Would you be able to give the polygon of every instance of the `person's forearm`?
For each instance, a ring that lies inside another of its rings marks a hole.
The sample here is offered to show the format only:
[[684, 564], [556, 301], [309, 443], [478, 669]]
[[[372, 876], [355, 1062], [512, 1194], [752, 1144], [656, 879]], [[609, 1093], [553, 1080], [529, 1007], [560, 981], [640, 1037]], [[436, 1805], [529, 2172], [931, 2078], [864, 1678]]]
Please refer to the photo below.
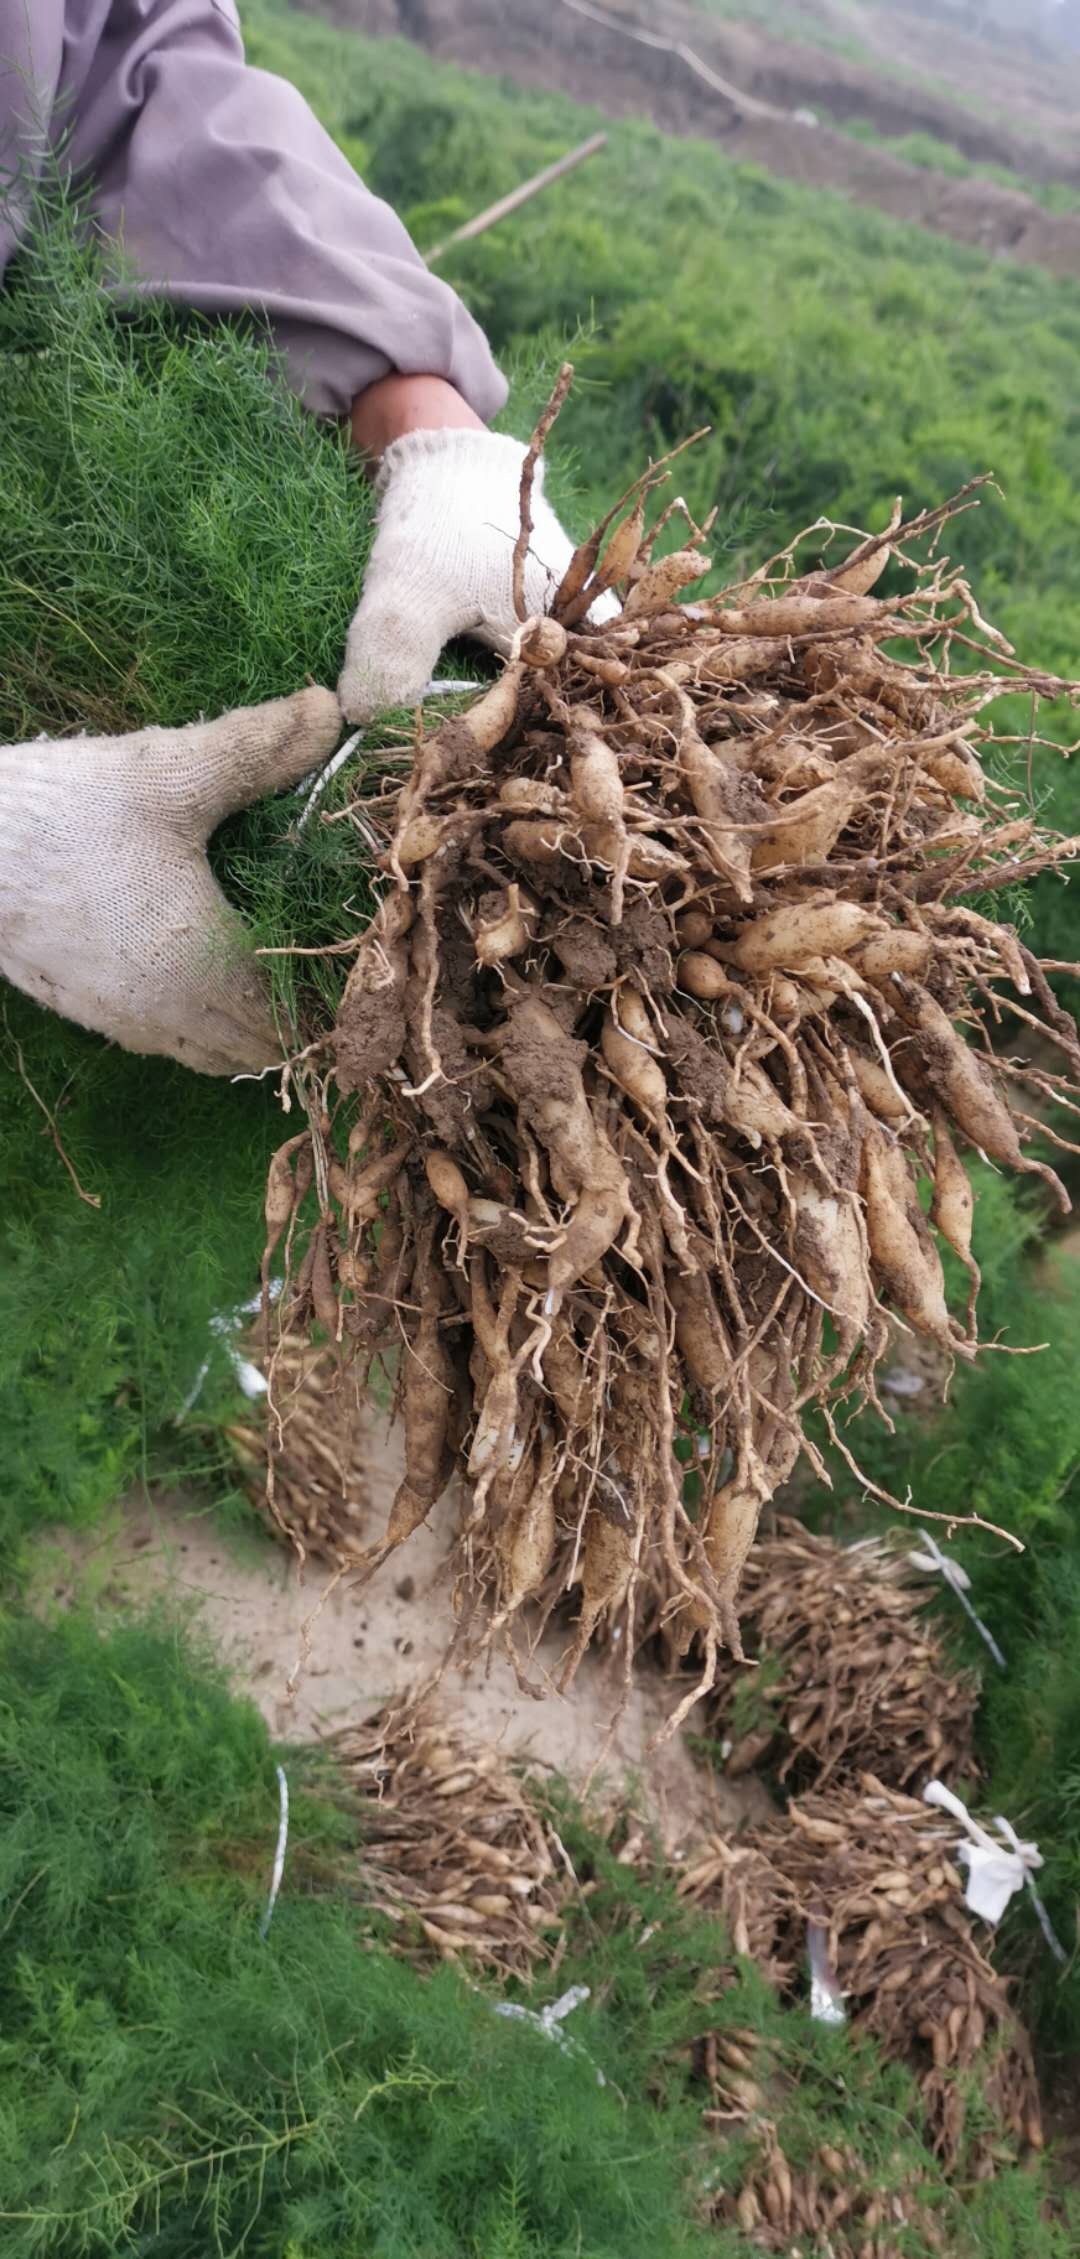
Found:
[[[365, 388], [373, 396], [359, 411], [358, 442], [377, 450], [401, 430], [444, 427], [465, 401], [480, 419], [500, 413], [507, 391], [480, 327], [448, 284], [428, 269], [399, 216], [366, 187], [294, 85], [246, 62], [236, 11], [217, 0], [0, 0], [0, 169], [12, 161], [29, 182], [39, 169], [38, 148], [63, 142], [63, 166], [77, 177], [97, 239], [122, 245], [122, 265], [110, 279], [125, 298], [134, 281], [213, 319], [258, 313], [275, 345], [283, 375], [314, 415], [348, 421]], [[439, 379], [446, 392], [385, 411], [377, 396], [388, 370]], [[10, 216], [0, 210], [0, 269], [9, 248]]]
[[353, 441], [371, 463], [377, 463], [392, 441], [411, 432], [450, 429], [485, 430], [485, 425], [453, 385], [441, 377], [430, 375], [404, 375], [393, 371], [359, 393], [353, 404], [350, 420]]

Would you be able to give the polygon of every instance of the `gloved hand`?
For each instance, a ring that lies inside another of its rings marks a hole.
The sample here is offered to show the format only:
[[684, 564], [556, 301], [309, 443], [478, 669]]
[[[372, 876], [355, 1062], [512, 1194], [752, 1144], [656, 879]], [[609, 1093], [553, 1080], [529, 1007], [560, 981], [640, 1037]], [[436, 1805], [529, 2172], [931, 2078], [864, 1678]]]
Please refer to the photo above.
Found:
[[341, 733], [337, 699], [326, 689], [312, 688], [261, 706], [239, 709], [213, 722], [174, 730], [150, 728], [133, 735], [31, 743], [0, 749], [0, 972], [37, 1000], [137, 1052], [166, 1054], [207, 1073], [259, 1071], [282, 1057], [261, 969], [242, 945], [243, 927], [210, 873], [205, 843], [222, 818], [267, 793], [293, 784], [327, 758]]
[[[361, 724], [387, 708], [417, 703], [447, 641], [466, 634], [506, 656], [519, 623], [513, 605], [512, 558], [520, 521], [519, 489], [525, 446], [482, 429], [415, 430], [391, 442], [383, 456], [375, 485], [380, 502], [376, 536], [360, 602], [350, 628], [338, 691], [345, 717]], [[524, 576], [526, 616], [546, 611], [574, 550], [544, 495], [542, 460], [534, 476], [531, 507], [533, 528]], [[610, 617], [619, 607], [611, 595], [599, 599], [591, 619]]]

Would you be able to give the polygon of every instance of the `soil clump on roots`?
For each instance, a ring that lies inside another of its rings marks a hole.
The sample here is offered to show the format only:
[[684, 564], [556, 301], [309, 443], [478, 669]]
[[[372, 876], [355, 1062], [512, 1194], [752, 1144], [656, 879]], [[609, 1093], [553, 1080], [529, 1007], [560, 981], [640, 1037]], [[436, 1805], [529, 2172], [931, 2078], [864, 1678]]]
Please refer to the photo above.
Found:
[[[268, 1184], [266, 1274], [285, 1240], [284, 1339], [319, 1325], [333, 1353], [393, 1372], [407, 1464], [383, 1540], [361, 1556], [370, 1571], [425, 1520], [457, 1471], [464, 1479], [455, 1641], [475, 1648], [513, 1637], [526, 1602], [581, 1601], [563, 1685], [595, 1633], [618, 1634], [628, 1673], [645, 1614], [702, 1665], [675, 1718], [711, 1683], [722, 1645], [739, 1657], [738, 1587], [762, 1508], [805, 1453], [824, 1472], [803, 1415], [820, 1405], [842, 1456], [854, 1466], [835, 1411], [874, 1405], [889, 1311], [957, 1359], [977, 1350], [967, 1149], [1065, 1190], [1029, 1145], [1033, 1105], [1074, 1091], [1080, 1047], [1032, 949], [992, 914], [996, 898], [1075, 849], [1039, 830], [1025, 799], [995, 780], [989, 706], [1008, 688], [1047, 700], [1077, 691], [1023, 667], [981, 614], [961, 570], [941, 552], [942, 529], [978, 500], [974, 492], [858, 543], [838, 565], [801, 572], [797, 540], [745, 582], [701, 603], [676, 600], [709, 569], [706, 525], [669, 556], [654, 551], [679, 502], [644, 530], [646, 498], [668, 473], [648, 472], [575, 555], [545, 617], [523, 621], [506, 670], [469, 710], [417, 742], [409, 780], [367, 790], [348, 811], [365, 861], [376, 838], [386, 891], [357, 952], [332, 1035], [320, 1035], [290, 1070], [308, 1121], [276, 1154]], [[991, 1034], [1012, 1019], [1057, 1047], [1062, 1073], [991, 1048]], [[553, 397], [524, 469], [514, 583], [521, 587], [535, 462], [559, 401]], [[962, 1317], [947, 1302], [938, 1239], [966, 1265], [972, 1292]], [[805, 536], [818, 560], [844, 539], [822, 523]], [[613, 590], [621, 608], [599, 627], [592, 607]]]

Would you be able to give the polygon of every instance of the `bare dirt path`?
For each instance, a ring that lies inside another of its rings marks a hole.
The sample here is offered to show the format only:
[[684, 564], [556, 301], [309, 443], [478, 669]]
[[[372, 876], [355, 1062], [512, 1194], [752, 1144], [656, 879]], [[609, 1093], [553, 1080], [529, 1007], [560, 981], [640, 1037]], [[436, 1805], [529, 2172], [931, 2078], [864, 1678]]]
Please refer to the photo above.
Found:
[[[181, 1496], [124, 1501], [107, 1529], [82, 1537], [59, 1531], [44, 1549], [39, 1598], [63, 1602], [90, 1588], [100, 1609], [167, 1595], [196, 1614], [242, 1691], [252, 1696], [278, 1740], [312, 1740], [359, 1721], [420, 1685], [434, 1671], [453, 1629], [448, 1564], [452, 1501], [444, 1501], [441, 1522], [421, 1531], [362, 1593], [346, 1578], [332, 1588], [326, 1567], [310, 1561], [300, 1582], [294, 1557], [272, 1541], [229, 1542], [212, 1519]], [[634, 1778], [671, 1848], [713, 1826], [730, 1832], [747, 1818], [771, 1808], [765, 1790], [752, 1779], [726, 1785], [694, 1758], [683, 1735], [653, 1754], [648, 1747], [678, 1698], [667, 1680], [639, 1662], [624, 1711], [611, 1731], [621, 1688], [610, 1664], [590, 1651], [568, 1696], [559, 1696], [552, 1683], [566, 1642], [565, 1630], [548, 1633], [532, 1658], [531, 1675], [549, 1689], [542, 1701], [521, 1690], [508, 1660], [497, 1656], [486, 1673], [449, 1669], [437, 1695], [441, 1711], [470, 1737], [561, 1773], [580, 1787], [598, 1767], [597, 1784]], [[372, 1531], [382, 1527], [401, 1469], [398, 1443], [373, 1416], [364, 1461]], [[295, 1694], [287, 1684], [302, 1656]]]
[[[1050, 100], [1048, 71], [1027, 81], [1005, 57], [990, 56], [985, 81], [1003, 105], [1011, 83], [1018, 126], [966, 106], [916, 77], [897, 76], [816, 46], [790, 44], [676, 0], [646, 9], [623, 0], [554, 0], [541, 10], [530, 0], [297, 0], [298, 6], [367, 33], [408, 37], [434, 55], [526, 85], [564, 92], [613, 116], [646, 115], [665, 131], [717, 140], [730, 155], [815, 187], [827, 188], [968, 244], [1069, 275], [1080, 275], [1080, 213], [1048, 213], [1027, 193], [978, 178], [954, 177], [905, 162], [886, 149], [852, 139], [829, 122], [863, 118], [884, 134], [931, 133], [974, 161], [1001, 165], [1027, 178], [1080, 184], [1080, 158], [1071, 122], [1080, 93], [1080, 65], [1061, 67], [1058, 106]], [[932, 28], [899, 12], [908, 27], [904, 56], [923, 50], [928, 67], [939, 60]], [[974, 63], [960, 40], [954, 64], [961, 80], [975, 89]], [[887, 39], [892, 15], [880, 10], [879, 43]], [[686, 60], [686, 46], [705, 67], [705, 77]]]

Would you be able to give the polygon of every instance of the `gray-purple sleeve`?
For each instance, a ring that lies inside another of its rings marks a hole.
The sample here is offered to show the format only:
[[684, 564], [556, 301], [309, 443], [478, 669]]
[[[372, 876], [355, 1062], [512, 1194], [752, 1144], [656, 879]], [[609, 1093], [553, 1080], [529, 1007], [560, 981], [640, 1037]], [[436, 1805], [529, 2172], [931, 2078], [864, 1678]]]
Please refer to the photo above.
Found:
[[[429, 272], [391, 208], [366, 190], [295, 87], [246, 63], [234, 0], [34, 0], [32, 41], [47, 73], [58, 24], [64, 51], [59, 83], [51, 97], [55, 140], [65, 133], [68, 162], [85, 178], [94, 215], [149, 287], [208, 314], [257, 311], [270, 325], [293, 387], [314, 412], [343, 416], [360, 390], [392, 370], [446, 377], [486, 421], [502, 407], [507, 390], [481, 330], [453, 291]], [[0, 0], [0, 73], [6, 22], [25, 12], [25, 0]], [[11, 79], [0, 75], [0, 136]]]

